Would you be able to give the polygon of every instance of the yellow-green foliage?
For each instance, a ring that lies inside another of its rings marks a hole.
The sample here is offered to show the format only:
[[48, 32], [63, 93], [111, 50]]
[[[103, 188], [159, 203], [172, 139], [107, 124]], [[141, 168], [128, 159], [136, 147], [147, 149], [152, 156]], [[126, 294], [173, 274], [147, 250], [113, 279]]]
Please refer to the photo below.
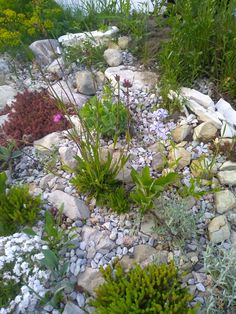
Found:
[[28, 44], [35, 39], [43, 38], [52, 33], [56, 35], [60, 32], [63, 18], [63, 9], [53, 0], [8, 0], [10, 1], [0, 0], [0, 51], [4, 51], [18, 47], [23, 43]]
[[132, 269], [126, 274], [120, 263], [117, 263], [114, 270], [109, 266], [101, 271], [106, 282], [98, 287], [96, 291], [96, 299], [90, 302], [95, 307], [96, 313], [103, 314], [130, 314], [151, 313], [155, 314], [159, 313], [164, 314], [191, 314], [196, 313], [196, 309], [190, 308], [189, 303], [193, 298], [186, 288], [182, 288], [179, 275], [173, 263], [160, 265], [149, 265], [143, 269], [138, 265]]

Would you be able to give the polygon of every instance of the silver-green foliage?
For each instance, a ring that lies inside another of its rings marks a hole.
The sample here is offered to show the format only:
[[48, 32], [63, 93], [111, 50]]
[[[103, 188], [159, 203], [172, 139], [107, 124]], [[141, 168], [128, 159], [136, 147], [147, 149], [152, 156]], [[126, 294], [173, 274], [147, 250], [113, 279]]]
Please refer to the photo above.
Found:
[[205, 253], [204, 260], [204, 266], [207, 273], [211, 276], [212, 282], [211, 289], [210, 287], [207, 302], [207, 313], [221, 314], [224, 313], [231, 314], [236, 313], [236, 270], [235, 266], [236, 258], [236, 250], [232, 248], [228, 250], [221, 247], [216, 247], [209, 245]]
[[187, 239], [191, 239], [192, 236], [196, 235], [196, 223], [197, 219], [188, 208], [185, 200], [179, 197], [176, 197], [172, 199], [163, 197], [158, 200], [158, 204], [156, 210], [156, 214], [159, 219], [159, 224], [155, 231], [159, 234], [171, 236], [172, 239], [180, 243]]

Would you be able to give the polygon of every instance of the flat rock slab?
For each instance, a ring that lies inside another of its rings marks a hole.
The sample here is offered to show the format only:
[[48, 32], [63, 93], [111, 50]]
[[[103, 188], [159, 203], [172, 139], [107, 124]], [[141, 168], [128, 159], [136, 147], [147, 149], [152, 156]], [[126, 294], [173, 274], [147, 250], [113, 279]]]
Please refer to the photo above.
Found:
[[233, 193], [229, 190], [223, 190], [215, 193], [215, 197], [216, 209], [218, 213], [222, 214], [236, 207], [236, 199]]
[[34, 141], [34, 147], [39, 150], [41, 151], [45, 151], [49, 150], [54, 146], [58, 146], [60, 143], [62, 139], [62, 134], [59, 132], [54, 132], [52, 133], [51, 133], [38, 140]]
[[63, 205], [63, 213], [69, 218], [73, 220], [80, 219], [84, 219], [89, 217], [90, 216], [90, 212], [87, 205], [81, 200], [64, 192], [59, 190], [56, 190], [49, 194], [48, 199], [52, 204], [58, 208], [62, 207]]
[[58, 99], [64, 103], [65, 104], [70, 104], [70, 103], [75, 105], [79, 108], [80, 108], [88, 101], [89, 97], [85, 95], [83, 95], [79, 93], [75, 93], [72, 88], [70, 88], [65, 81], [60, 81], [55, 84], [49, 87], [48, 90], [51, 95], [57, 99]]
[[183, 87], [181, 89], [181, 96], [182, 96], [190, 100], [190, 99], [195, 101], [202, 106], [207, 109], [211, 108], [215, 109], [214, 102], [209, 96], [202, 93], [194, 89]]
[[121, 88], [122, 90], [126, 91], [126, 88], [121, 85], [125, 81], [123, 80], [128, 80], [131, 82], [132, 86], [130, 89], [134, 91], [137, 90], [142, 90], [144, 91], [149, 90], [155, 87], [158, 82], [158, 76], [156, 73], [148, 71], [138, 71], [133, 67], [123, 66], [119, 66], [117, 67], [111, 67], [106, 70], [105, 73], [106, 78], [111, 81], [112, 85], [116, 88], [118, 87], [117, 82], [115, 78], [116, 75], [120, 76]]
[[98, 270], [90, 268], [87, 268], [84, 272], [79, 275], [77, 283], [77, 286], [83, 290], [94, 296], [95, 296], [95, 291], [94, 291], [99, 285], [103, 284], [105, 280], [103, 279], [102, 275]]
[[236, 170], [231, 170], [233, 171], [227, 170], [225, 171], [221, 171], [217, 173], [217, 176], [221, 184], [236, 186]]
[[139, 264], [143, 267], [147, 266], [149, 264], [154, 262], [154, 261], [161, 264], [162, 263], [167, 263], [168, 259], [168, 251], [159, 251], [152, 247], [148, 245], [137, 245], [134, 249], [134, 254], [132, 258], [127, 255], [122, 257], [121, 262], [121, 263], [125, 270], [126, 271], [133, 267], [135, 264]]

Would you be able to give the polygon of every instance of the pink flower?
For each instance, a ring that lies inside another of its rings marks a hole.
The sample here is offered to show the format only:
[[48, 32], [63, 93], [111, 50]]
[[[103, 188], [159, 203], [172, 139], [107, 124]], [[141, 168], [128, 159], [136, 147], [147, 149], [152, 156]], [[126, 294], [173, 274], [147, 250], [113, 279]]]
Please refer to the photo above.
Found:
[[54, 115], [53, 118], [53, 122], [56, 123], [60, 122], [61, 121], [63, 117], [61, 113], [58, 113]]

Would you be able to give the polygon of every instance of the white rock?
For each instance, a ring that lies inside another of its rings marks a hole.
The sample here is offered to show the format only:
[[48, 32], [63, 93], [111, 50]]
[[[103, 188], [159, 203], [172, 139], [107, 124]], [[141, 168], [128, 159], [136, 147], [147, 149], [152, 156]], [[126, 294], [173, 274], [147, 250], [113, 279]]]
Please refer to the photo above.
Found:
[[212, 108], [215, 110], [214, 102], [213, 101], [209, 96], [202, 93], [194, 89], [183, 87], [181, 88], [181, 92], [180, 94], [184, 97], [188, 99], [191, 99], [195, 101], [202, 106], [207, 109]]
[[84, 310], [80, 309], [78, 306], [71, 302], [67, 302], [67, 304], [66, 304], [62, 314], [83, 314], [84, 312]]
[[205, 109], [204, 107], [200, 105], [195, 101], [191, 99], [189, 100], [187, 100], [184, 104], [193, 112], [198, 116], [198, 118], [204, 122], [211, 122], [217, 129], [221, 129], [222, 125], [222, 122], [220, 121], [217, 113], [213, 111]]
[[34, 147], [39, 150], [42, 151], [50, 150], [52, 147], [53, 146], [58, 146], [62, 139], [62, 136], [60, 132], [53, 132], [38, 140], [34, 141]]
[[235, 136], [236, 134], [236, 130], [233, 128], [235, 127], [233, 127], [225, 121], [223, 121], [223, 122], [220, 133], [222, 138], [231, 138]]
[[216, 104], [216, 107], [219, 113], [221, 113], [224, 117], [227, 123], [230, 127], [234, 128], [235, 125], [236, 127], [236, 112], [229, 103], [225, 101], [225, 100], [221, 98]]
[[236, 186], [236, 170], [231, 170], [233, 171], [227, 170], [226, 171], [222, 171], [218, 172], [217, 176], [221, 184]]
[[93, 95], [96, 93], [97, 89], [97, 84], [94, 76], [91, 72], [84, 70], [86, 71], [78, 71], [75, 76], [76, 76], [76, 79], [77, 91], [80, 93], [88, 96]]
[[231, 171], [235, 170], [236, 172], [236, 162], [229, 161], [225, 161], [220, 168], [220, 171]]
[[191, 153], [187, 151], [187, 150], [182, 147], [176, 147], [170, 151], [169, 158], [171, 162], [177, 161], [177, 168], [180, 169], [184, 168], [184, 167], [189, 165], [191, 161]]
[[86, 40], [86, 41], [90, 39], [92, 44], [104, 44], [106, 43], [113, 37], [117, 34], [119, 30], [116, 26], [112, 26], [111, 28], [104, 32], [95, 30], [97, 31], [80, 33], [76, 33], [74, 34], [70, 33], [66, 35], [64, 35], [58, 38], [58, 41], [65, 47], [78, 45], [82, 43]]
[[106, 62], [110, 67], [114, 67], [119, 66], [122, 62], [123, 60], [121, 50], [109, 48], [104, 51], [104, 58]]
[[229, 239], [230, 237], [230, 228], [226, 218], [224, 215], [220, 215], [211, 220], [211, 221], [208, 226], [209, 235], [210, 241], [212, 241], [214, 243], [219, 243]]
[[49, 93], [54, 97], [59, 100], [66, 104], [70, 104], [71, 103], [75, 105], [79, 108], [80, 108], [87, 102], [89, 98], [88, 96], [73, 92], [73, 89], [69, 86], [68, 86], [67, 82], [63, 81], [60, 81], [56, 83], [48, 88]]
[[0, 118], [0, 128], [7, 120], [8, 122], [8, 114], [4, 115], [1, 115]]
[[207, 141], [215, 138], [217, 134], [217, 128], [210, 122], [204, 122], [199, 125], [194, 129], [193, 140], [196, 141], [198, 140]]
[[122, 86], [122, 84], [125, 80], [129, 80], [132, 84], [131, 90], [145, 90], [143, 91], [149, 90], [155, 87], [158, 82], [158, 77], [156, 73], [148, 71], [137, 71], [134, 67], [126, 66], [120, 66], [116, 67], [113, 67], [106, 69], [105, 74], [106, 78], [111, 81], [112, 85], [116, 88], [117, 88], [117, 82], [115, 78], [116, 75], [120, 76], [121, 88], [126, 92], [126, 88]]
[[0, 111], [8, 104], [10, 104], [14, 99], [17, 94], [17, 92], [14, 88], [9, 85], [4, 85], [0, 86]]
[[51, 203], [59, 209], [62, 205], [63, 207], [63, 213], [69, 218], [73, 220], [77, 219], [77, 218], [81, 219], [88, 218], [90, 214], [89, 210], [86, 204], [81, 200], [73, 196], [67, 194], [59, 190], [56, 190], [51, 193], [49, 193], [48, 198], [48, 199]]
[[215, 197], [216, 209], [218, 213], [222, 214], [236, 207], [236, 199], [233, 193], [229, 190], [223, 190], [215, 193]]
[[118, 38], [118, 46], [122, 49], [127, 49], [130, 41], [131, 41], [131, 38], [128, 36], [122, 36]]
[[53, 60], [57, 58], [58, 54], [59, 52], [60, 54], [60, 48], [59, 43], [57, 40], [53, 39], [42, 39], [44, 40], [39, 40], [32, 43], [29, 47], [32, 51], [38, 63], [43, 66], [50, 64]]

